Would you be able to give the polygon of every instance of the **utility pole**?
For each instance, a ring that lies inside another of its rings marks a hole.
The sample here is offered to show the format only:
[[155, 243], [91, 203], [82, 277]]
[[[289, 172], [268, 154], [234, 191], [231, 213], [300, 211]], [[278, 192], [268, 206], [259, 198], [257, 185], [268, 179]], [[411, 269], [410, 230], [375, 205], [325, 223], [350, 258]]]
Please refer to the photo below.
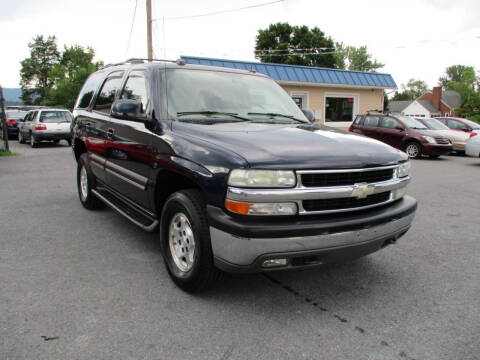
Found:
[[3, 133], [2, 136], [4, 140], [4, 150], [9, 153], [8, 134], [8, 133], [6, 121], [6, 117], [4, 109], [4, 103], [3, 90], [1, 84], [0, 87], [0, 113], [2, 128]]
[[152, 21], [151, 0], [146, 0], [147, 21], [147, 43], [148, 61], [152, 61], [153, 57], [152, 42]]

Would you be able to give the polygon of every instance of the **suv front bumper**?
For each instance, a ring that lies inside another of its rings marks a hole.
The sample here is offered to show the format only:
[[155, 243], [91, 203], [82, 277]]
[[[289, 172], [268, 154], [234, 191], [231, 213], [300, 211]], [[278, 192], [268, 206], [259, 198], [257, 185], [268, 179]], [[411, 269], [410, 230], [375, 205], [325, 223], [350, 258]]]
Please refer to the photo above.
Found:
[[[210, 232], [215, 264], [221, 269], [230, 272], [253, 272], [310, 266], [351, 260], [371, 253], [397, 240], [409, 229], [414, 218], [417, 202], [412, 197], [406, 196], [404, 198], [389, 205], [368, 211], [310, 219], [284, 219], [272, 221], [257, 219], [234, 218], [219, 208], [211, 206], [207, 208], [210, 220]], [[286, 259], [286, 265], [277, 267], [262, 267], [265, 260]]]

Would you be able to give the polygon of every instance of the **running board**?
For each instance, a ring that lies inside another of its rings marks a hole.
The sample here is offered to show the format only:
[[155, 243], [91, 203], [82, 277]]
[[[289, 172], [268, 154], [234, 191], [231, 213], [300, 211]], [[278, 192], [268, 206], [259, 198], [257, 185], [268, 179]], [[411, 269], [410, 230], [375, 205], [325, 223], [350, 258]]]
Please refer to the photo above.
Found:
[[99, 188], [91, 190], [94, 195], [107, 205], [125, 217], [136, 225], [147, 231], [151, 232], [155, 230], [159, 223], [158, 220], [153, 218], [141, 210], [134, 207], [113, 194], [107, 190], [102, 188]]

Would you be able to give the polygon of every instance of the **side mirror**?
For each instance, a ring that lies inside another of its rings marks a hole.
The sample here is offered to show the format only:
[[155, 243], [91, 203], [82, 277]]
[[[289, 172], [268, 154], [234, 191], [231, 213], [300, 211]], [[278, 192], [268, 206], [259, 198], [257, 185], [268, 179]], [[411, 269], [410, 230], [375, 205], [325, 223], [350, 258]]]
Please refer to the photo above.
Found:
[[400, 131], [404, 131], [405, 129], [401, 126], [397, 126], [394, 128]]
[[310, 109], [301, 109], [301, 110], [308, 120], [312, 123], [315, 121], [315, 116], [312, 110]]
[[112, 117], [125, 120], [129, 120], [136, 121], [145, 122], [148, 120], [146, 115], [143, 111], [142, 107], [143, 107], [141, 102], [137, 100], [127, 99], [120, 99], [113, 102], [111, 113]]

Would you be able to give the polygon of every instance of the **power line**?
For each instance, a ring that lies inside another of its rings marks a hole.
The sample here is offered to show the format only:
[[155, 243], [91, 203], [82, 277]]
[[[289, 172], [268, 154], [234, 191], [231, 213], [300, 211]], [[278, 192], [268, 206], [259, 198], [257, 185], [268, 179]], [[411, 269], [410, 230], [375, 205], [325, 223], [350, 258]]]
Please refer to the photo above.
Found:
[[157, 18], [151, 20], [153, 21], [164, 20], [177, 20], [195, 18], [203, 17], [222, 14], [232, 12], [261, 7], [278, 3], [285, 1], [286, 0], [276, 0], [274, 1], [263, 3], [244, 7], [225, 10], [202, 14], [185, 16], [171, 17], [161, 18], [163, 19]]
[[137, 4], [138, 0], [135, 0], [135, 5], [134, 12], [133, 14], [131, 27], [128, 41], [127, 45], [126, 56], [127, 58], [128, 54], [129, 48], [133, 31], [134, 24], [136, 13], [137, 8]]

